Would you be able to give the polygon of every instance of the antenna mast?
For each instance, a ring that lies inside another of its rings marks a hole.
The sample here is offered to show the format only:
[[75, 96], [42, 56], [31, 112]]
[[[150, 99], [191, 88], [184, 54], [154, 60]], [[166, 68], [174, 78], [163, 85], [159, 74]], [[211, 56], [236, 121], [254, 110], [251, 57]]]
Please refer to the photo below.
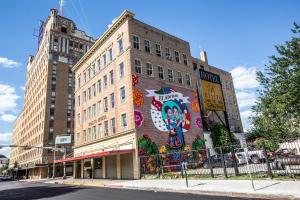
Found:
[[63, 16], [63, 12], [64, 0], [60, 0], [60, 15]]

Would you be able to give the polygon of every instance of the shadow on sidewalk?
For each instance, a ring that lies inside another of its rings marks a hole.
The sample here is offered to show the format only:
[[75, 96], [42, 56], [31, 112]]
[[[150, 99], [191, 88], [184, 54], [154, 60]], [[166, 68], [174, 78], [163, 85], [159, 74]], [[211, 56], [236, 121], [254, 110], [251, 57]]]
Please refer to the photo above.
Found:
[[12, 200], [16, 199], [21, 200], [33, 200], [53, 197], [69, 193], [75, 192], [75, 191], [84, 189], [84, 187], [64, 186], [58, 186], [60, 187], [54, 186], [50, 186], [44, 185], [46, 186], [37, 185], [39, 186], [33, 186], [27, 187], [17, 188], [2, 190], [0, 192], [0, 199], [3, 200]]
[[280, 184], [280, 182], [277, 182], [272, 184], [262, 187], [254, 189], [257, 191], [257, 190], [261, 190], [271, 187], [275, 185]]

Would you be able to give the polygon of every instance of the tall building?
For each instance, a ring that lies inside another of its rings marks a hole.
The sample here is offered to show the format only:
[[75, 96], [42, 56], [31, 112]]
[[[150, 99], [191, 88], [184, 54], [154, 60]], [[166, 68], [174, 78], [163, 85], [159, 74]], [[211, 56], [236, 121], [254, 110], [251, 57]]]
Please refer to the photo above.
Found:
[[[183, 40], [144, 23], [134, 18], [134, 14], [125, 10], [109, 27], [107, 31], [99, 38], [91, 48], [73, 67], [75, 81], [74, 130], [74, 156], [56, 162], [73, 162], [74, 168], [74, 178], [102, 178], [135, 179], [140, 177], [140, 158], [145, 155], [154, 154], [160, 149], [167, 149], [172, 152], [177, 152], [191, 146], [193, 141], [203, 137], [203, 129], [196, 83], [198, 79], [198, 70], [202, 68], [220, 75], [223, 83], [223, 92], [225, 96], [227, 110], [230, 116], [229, 120], [233, 131], [242, 132], [242, 127], [231, 75], [230, 73], [214, 67], [208, 64], [206, 53], [201, 53], [200, 58], [195, 58], [191, 55], [189, 43]], [[207, 113], [207, 118], [218, 121], [218, 117], [212, 113]], [[150, 170], [156, 170], [150, 164]]]
[[[29, 56], [27, 66], [25, 90], [23, 110], [14, 123], [12, 145], [46, 147], [54, 145], [56, 135], [73, 135], [73, 77], [71, 69], [73, 65], [84, 55], [93, 44], [94, 40], [82, 31], [76, 28], [76, 24], [71, 20], [62, 16], [59, 16], [56, 9], [50, 9], [50, 15], [40, 27], [38, 40], [39, 44], [38, 50], [35, 56]], [[53, 163], [53, 151], [37, 148], [30, 149], [26, 148], [11, 148], [10, 168], [18, 169], [18, 174], [26, 176], [29, 178], [38, 178], [51, 176], [51, 163]], [[67, 152], [71, 151], [71, 145], [67, 148]]]

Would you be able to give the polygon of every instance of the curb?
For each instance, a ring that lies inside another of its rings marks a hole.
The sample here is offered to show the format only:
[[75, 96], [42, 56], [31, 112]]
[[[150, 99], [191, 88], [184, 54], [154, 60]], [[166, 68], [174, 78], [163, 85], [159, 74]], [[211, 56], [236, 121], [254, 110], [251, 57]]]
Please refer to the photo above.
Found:
[[298, 200], [300, 199], [290, 195], [282, 195], [262, 194], [242, 193], [234, 192], [221, 192], [215, 191], [217, 192], [211, 191], [204, 191], [206, 190], [201, 191], [189, 190], [175, 189], [177, 190], [171, 189], [152, 187], [139, 187], [133, 186], [113, 185], [109, 185], [104, 187], [115, 188], [124, 189], [139, 190], [146, 191], [163, 192], [182, 193], [197, 194], [213, 196], [228, 197], [250, 198], [255, 199], [263, 199], [282, 200]]

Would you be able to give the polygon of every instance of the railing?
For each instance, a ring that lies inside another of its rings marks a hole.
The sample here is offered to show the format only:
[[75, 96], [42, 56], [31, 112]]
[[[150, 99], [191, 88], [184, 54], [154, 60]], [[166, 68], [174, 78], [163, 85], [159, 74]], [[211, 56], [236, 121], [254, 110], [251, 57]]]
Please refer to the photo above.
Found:
[[187, 161], [188, 174], [193, 175], [209, 176], [213, 177], [218, 176], [222, 176], [226, 177], [245, 174], [262, 175], [272, 178], [275, 175], [300, 176], [300, 139], [291, 139], [279, 142], [276, 148], [267, 146], [269, 141], [260, 141], [260, 144], [256, 143], [248, 143], [245, 147], [237, 146], [224, 146], [216, 148], [209, 148], [197, 150], [185, 151], [171, 151], [167, 153], [147, 156], [140, 156], [140, 170], [142, 176], [147, 175], [161, 176], [167, 174], [180, 175], [182, 172], [182, 163]]

